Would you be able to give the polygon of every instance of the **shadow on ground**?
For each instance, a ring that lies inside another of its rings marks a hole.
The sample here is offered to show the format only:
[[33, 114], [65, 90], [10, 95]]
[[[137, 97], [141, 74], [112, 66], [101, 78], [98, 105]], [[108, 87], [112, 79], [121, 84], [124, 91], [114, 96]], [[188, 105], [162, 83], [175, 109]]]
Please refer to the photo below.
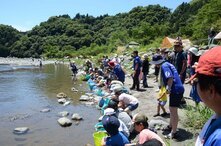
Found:
[[[186, 129], [178, 129], [177, 133], [177, 137], [173, 140], [175, 140], [179, 142], [186, 141], [184, 140], [192, 139], [194, 135], [190, 132], [185, 130]], [[163, 135], [167, 135], [171, 132], [169, 131], [163, 131], [162, 133]]]

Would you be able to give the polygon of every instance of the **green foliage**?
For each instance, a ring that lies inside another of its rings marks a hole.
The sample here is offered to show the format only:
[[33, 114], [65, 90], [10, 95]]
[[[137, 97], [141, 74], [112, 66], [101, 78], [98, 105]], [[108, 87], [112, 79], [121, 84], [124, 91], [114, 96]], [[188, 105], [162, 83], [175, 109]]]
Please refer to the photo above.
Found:
[[0, 56], [7, 56], [9, 55], [19, 57], [39, 57], [41, 56], [52, 57], [77, 56], [82, 55], [86, 57], [91, 55], [94, 56], [111, 52], [116, 51], [117, 46], [126, 46], [131, 41], [138, 42], [141, 46], [154, 47], [160, 47], [161, 40], [166, 36], [175, 37], [179, 35], [180, 36], [191, 38], [195, 40], [207, 40], [208, 31], [212, 26], [218, 32], [221, 28], [221, 0], [194, 0], [189, 3], [183, 3], [172, 12], [169, 8], [163, 7], [159, 5], [139, 6], [134, 8], [127, 13], [120, 13], [114, 16], [110, 16], [106, 14], [96, 17], [91, 16], [87, 14], [85, 15], [77, 14], [73, 19], [68, 15], [52, 16], [45, 22], [43, 22], [36, 26], [30, 31], [23, 33], [19, 32], [10, 26], [0, 25]]
[[191, 127], [195, 129], [201, 129], [206, 122], [212, 115], [214, 112], [210, 109], [207, 107], [203, 105], [199, 105], [196, 107], [195, 107], [188, 105], [186, 109], [187, 109], [186, 112], [186, 119], [184, 121], [184, 125], [188, 126], [186, 127]]

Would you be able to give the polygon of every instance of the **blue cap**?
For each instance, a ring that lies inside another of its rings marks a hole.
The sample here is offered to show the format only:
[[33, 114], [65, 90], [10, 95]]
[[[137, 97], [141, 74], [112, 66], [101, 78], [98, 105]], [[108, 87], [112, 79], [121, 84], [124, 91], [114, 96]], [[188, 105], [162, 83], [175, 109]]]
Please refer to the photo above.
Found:
[[160, 63], [164, 62], [164, 60], [162, 56], [158, 54], [154, 55], [152, 58], [152, 62], [151, 60], [150, 64], [162, 64]]
[[118, 129], [120, 127], [120, 123], [117, 117], [116, 117], [112, 115], [110, 116], [107, 115], [103, 117], [102, 122], [104, 129], [109, 133], [107, 134], [114, 135], [115, 135], [119, 132]]

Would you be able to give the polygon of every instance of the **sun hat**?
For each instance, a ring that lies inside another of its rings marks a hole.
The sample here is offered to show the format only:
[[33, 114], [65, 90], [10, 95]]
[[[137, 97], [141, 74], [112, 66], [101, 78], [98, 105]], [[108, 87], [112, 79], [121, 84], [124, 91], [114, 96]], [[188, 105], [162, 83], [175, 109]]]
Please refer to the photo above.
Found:
[[113, 88], [113, 91], [114, 93], [119, 92], [123, 90], [123, 87], [120, 85], [116, 84]]
[[138, 114], [134, 115], [133, 122], [135, 123], [139, 123], [144, 122], [144, 123], [148, 121], [148, 120], [147, 116], [141, 113], [136, 113]]
[[164, 63], [164, 60], [162, 56], [158, 54], [157, 54], [152, 57], [152, 61], [150, 61], [150, 64], [156, 64], [154, 65], [161, 64], [163, 61]]
[[190, 52], [196, 56], [200, 56], [200, 54], [197, 48], [193, 47], [192, 46], [189, 50], [189, 52]]
[[120, 123], [117, 117], [113, 116], [114, 115], [110, 116], [105, 115], [102, 119], [102, 123], [105, 130], [111, 135], [115, 135], [119, 132], [118, 129], [120, 127]]
[[195, 71], [197, 72], [189, 79], [190, 81], [194, 79], [199, 74], [207, 75], [208, 76], [221, 77], [221, 58], [220, 60], [221, 52], [221, 46], [217, 46], [206, 52], [200, 57], [198, 64]]

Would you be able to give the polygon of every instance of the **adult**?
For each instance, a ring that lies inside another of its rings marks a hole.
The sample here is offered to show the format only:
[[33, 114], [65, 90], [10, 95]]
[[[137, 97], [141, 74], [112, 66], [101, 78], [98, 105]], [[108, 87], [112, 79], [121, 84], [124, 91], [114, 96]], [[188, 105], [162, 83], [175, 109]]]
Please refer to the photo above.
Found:
[[[190, 68], [190, 74], [191, 76], [195, 74], [195, 70], [194, 65], [197, 61], [198, 62], [200, 55], [200, 53], [198, 53], [198, 49], [194, 47], [191, 47], [188, 51], [188, 60], [189, 58], [188, 63], [188, 68]], [[190, 98], [191, 96], [194, 101], [195, 101], [195, 102], [197, 106], [200, 101], [201, 101], [199, 96], [197, 92], [196, 86], [194, 85], [193, 84], [190, 92]]]
[[143, 59], [142, 65], [143, 79], [143, 86], [144, 88], [148, 88], [147, 77], [147, 76], [149, 72], [149, 63], [148, 56], [146, 53], [144, 56], [144, 61]]
[[139, 104], [139, 102], [137, 98], [131, 95], [124, 93], [123, 92], [123, 87], [121, 86], [116, 86], [116, 88], [115, 86], [113, 90], [115, 94], [116, 95], [112, 98], [115, 100], [119, 101], [118, 107], [123, 109], [123, 110], [129, 114], [132, 111], [136, 109], [137, 109], [137, 108]]
[[138, 51], [133, 51], [133, 59], [134, 57], [133, 64], [133, 68], [134, 72], [132, 73], [133, 83], [132, 87], [129, 89], [134, 90], [136, 88], [137, 91], [140, 91], [140, 86], [139, 77], [141, 69], [142, 63], [142, 62], [139, 56], [138, 55]]
[[125, 81], [125, 72], [121, 66], [120, 64], [116, 64], [115, 62], [111, 61], [107, 64], [111, 67], [112, 71], [113, 69], [113, 74], [115, 75], [115, 79], [116, 79], [122, 82], [123, 84]]
[[168, 127], [164, 130], [168, 130], [171, 131], [167, 137], [168, 138], [177, 138], [177, 134], [178, 118], [178, 107], [179, 107], [181, 103], [181, 99], [183, 98], [184, 88], [178, 73], [176, 69], [173, 65], [168, 62], [165, 62], [161, 55], [154, 55], [150, 64], [153, 64], [157, 66], [160, 70], [159, 78], [160, 86], [165, 86], [169, 95], [169, 101], [170, 119], [170, 123]]
[[214, 111], [215, 113], [206, 123], [203, 128], [199, 135], [195, 144], [195, 146], [220, 146], [221, 144], [221, 91], [221, 58], [220, 60], [221, 52], [221, 46], [217, 46], [208, 51], [201, 56], [199, 60], [198, 64], [196, 68], [196, 74], [190, 78], [194, 79], [197, 90], [199, 95], [201, 99], [205, 104], [208, 107]]
[[182, 42], [181, 40], [177, 40], [174, 42], [174, 46], [175, 56], [174, 54], [175, 60], [174, 58], [175, 63], [174, 65], [176, 68], [180, 78], [182, 82], [183, 83], [184, 83], [186, 76], [187, 60], [187, 56], [185, 52], [183, 50]]
[[160, 141], [161, 142], [163, 146], [166, 146], [162, 139], [154, 132], [148, 129], [149, 124], [148, 123], [148, 118], [143, 114], [139, 113], [134, 116], [132, 122], [133, 120], [135, 130], [138, 132], [139, 132], [138, 144], [142, 144], [152, 139], [156, 139]]

